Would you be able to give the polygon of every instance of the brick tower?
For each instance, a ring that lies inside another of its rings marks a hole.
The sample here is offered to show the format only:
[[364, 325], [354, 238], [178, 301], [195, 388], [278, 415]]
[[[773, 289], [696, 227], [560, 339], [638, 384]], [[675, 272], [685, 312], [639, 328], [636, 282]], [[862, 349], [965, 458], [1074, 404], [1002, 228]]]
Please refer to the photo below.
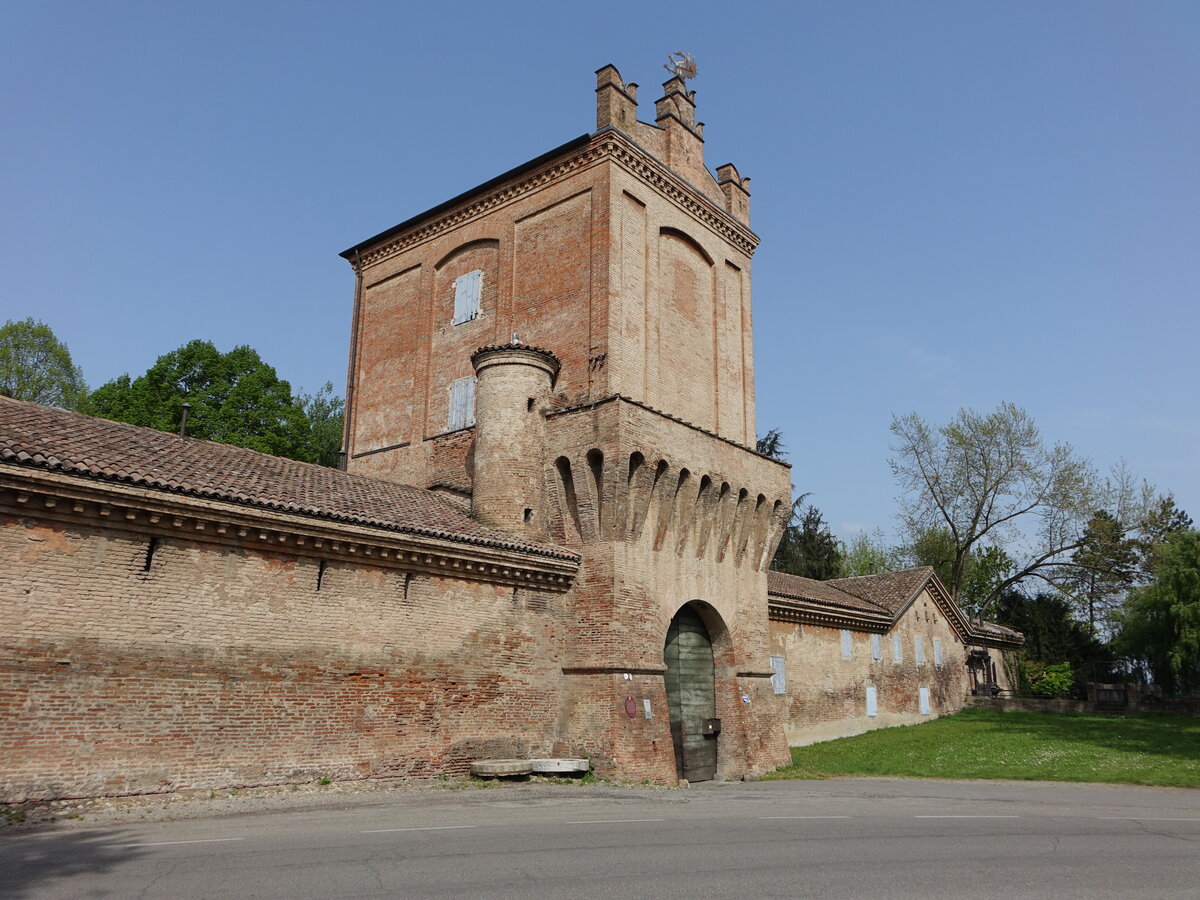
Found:
[[790, 508], [788, 467], [754, 453], [755, 425], [749, 262], [759, 239], [749, 228], [749, 183], [729, 164], [710, 173], [703, 160], [703, 124], [695, 120], [695, 95], [678, 76], [665, 82], [653, 124], [637, 121], [637, 87], [607, 65], [597, 72], [597, 129], [347, 250], [357, 281], [347, 404], [347, 468], [456, 496], [480, 520], [528, 538], [566, 545], [583, 554], [581, 573], [563, 602], [562, 697], [554, 754], [588, 754], [600, 770], [663, 781], [735, 776], [786, 762], [786, 748], [769, 677], [765, 570]]

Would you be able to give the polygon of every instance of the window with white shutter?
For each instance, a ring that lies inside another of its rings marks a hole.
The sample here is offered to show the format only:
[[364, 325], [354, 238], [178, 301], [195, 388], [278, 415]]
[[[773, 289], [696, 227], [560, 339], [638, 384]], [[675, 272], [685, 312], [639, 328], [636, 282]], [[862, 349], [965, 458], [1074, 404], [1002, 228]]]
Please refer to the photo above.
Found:
[[918, 664], [924, 663], [925, 659], [923, 645], [923, 638], [917, 635], [914, 639], [914, 647], [915, 659]]
[[893, 660], [898, 663], [902, 661], [902, 647], [901, 636], [898, 634], [894, 634], [892, 640], [892, 648]]
[[451, 382], [449, 389], [449, 412], [447, 426], [447, 430], [455, 430], [475, 425], [474, 406], [474, 393], [476, 380], [474, 376], [468, 376]]
[[841, 632], [841, 650], [843, 658], [850, 658], [852, 655], [852, 635], [850, 630], [843, 629]]
[[866, 715], [869, 717], [876, 717], [878, 712], [877, 703], [877, 690], [875, 686], [868, 685], [866, 688]]
[[934, 659], [935, 665], [939, 666], [943, 665], [942, 646], [941, 640], [935, 638], [933, 641]]
[[923, 715], [931, 715], [929, 688], [925, 687], [919, 687], [919, 712]]
[[454, 312], [452, 324], [458, 325], [475, 319], [479, 313], [483, 271], [475, 270], [457, 278], [454, 283]]
[[785, 657], [773, 656], [770, 659], [770, 664], [774, 673], [772, 676], [771, 681], [774, 693], [778, 695], [786, 694], [786, 661]]
[[877, 660], [881, 660], [881, 645], [880, 636], [877, 634], [871, 634], [870, 638], [872, 659]]

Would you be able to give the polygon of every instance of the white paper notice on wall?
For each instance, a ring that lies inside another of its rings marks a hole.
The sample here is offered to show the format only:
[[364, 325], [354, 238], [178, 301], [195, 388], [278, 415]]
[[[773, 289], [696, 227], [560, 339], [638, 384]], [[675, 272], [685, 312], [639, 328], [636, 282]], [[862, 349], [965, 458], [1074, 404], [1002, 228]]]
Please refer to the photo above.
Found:
[[651, 703], [648, 698], [644, 698], [643, 701], [644, 718], [648, 720], [653, 718]]

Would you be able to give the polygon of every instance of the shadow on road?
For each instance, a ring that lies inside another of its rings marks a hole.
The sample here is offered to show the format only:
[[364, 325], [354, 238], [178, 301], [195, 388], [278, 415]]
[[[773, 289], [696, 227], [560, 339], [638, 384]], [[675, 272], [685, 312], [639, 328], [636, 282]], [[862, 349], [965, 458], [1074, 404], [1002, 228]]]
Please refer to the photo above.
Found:
[[96, 875], [108, 872], [122, 864], [136, 859], [144, 851], [129, 846], [109, 831], [90, 830], [68, 833], [28, 832], [4, 836], [0, 841], [0, 893], [8, 900], [40, 896], [58, 880], [86, 873]]

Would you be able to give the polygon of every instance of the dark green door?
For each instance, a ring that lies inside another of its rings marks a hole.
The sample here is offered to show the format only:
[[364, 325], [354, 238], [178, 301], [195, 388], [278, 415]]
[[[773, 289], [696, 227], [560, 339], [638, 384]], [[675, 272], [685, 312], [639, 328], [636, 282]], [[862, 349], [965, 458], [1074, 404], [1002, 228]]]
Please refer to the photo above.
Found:
[[692, 608], [684, 607], [676, 615], [670, 625], [664, 651], [666, 670], [665, 678], [671, 728], [678, 774], [690, 782], [711, 780], [715, 777], [717, 758], [717, 736], [703, 734], [705, 723], [715, 715], [715, 689], [714, 662], [710, 634], [699, 616]]

